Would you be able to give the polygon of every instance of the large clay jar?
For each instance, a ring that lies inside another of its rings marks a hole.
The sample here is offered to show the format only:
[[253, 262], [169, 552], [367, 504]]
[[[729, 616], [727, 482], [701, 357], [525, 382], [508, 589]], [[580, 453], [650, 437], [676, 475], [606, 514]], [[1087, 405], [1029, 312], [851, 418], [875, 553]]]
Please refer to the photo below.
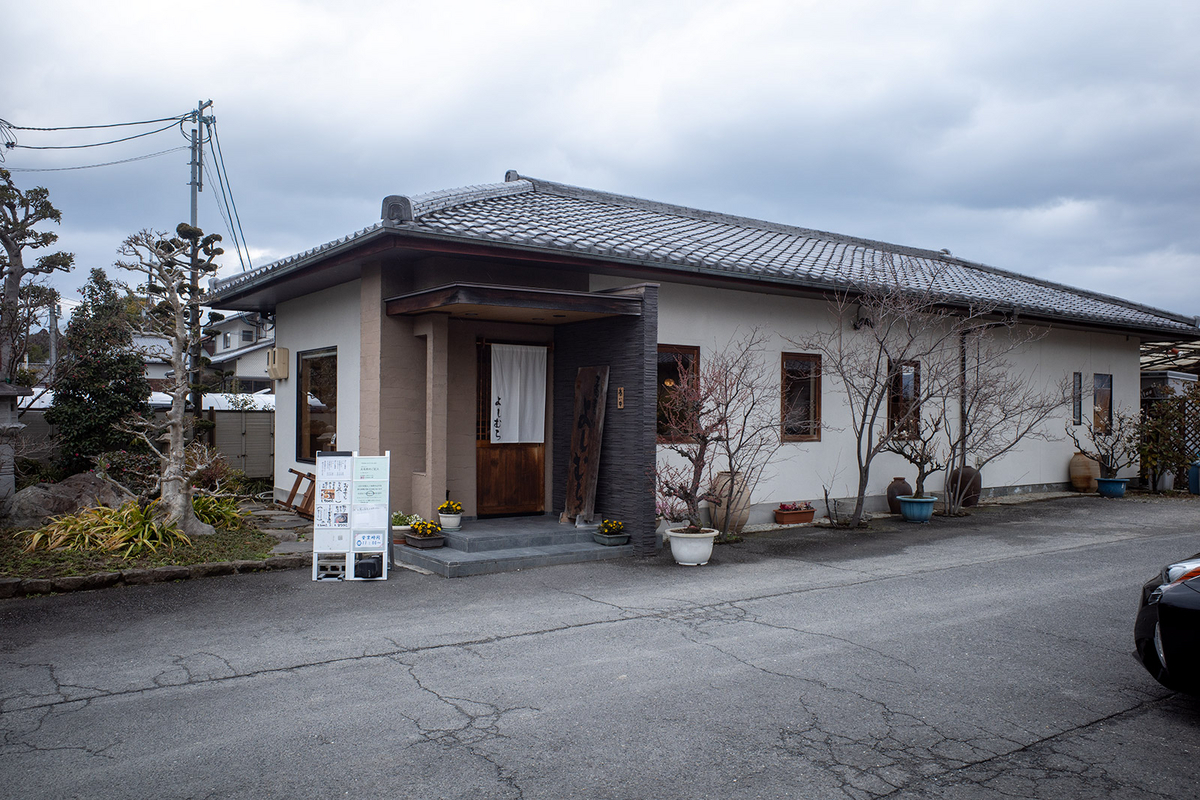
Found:
[[1097, 486], [1096, 480], [1100, 477], [1100, 467], [1098, 462], [1080, 452], [1076, 452], [1070, 461], [1069, 468], [1070, 481], [1073, 489], [1080, 492], [1097, 492]]
[[961, 507], [973, 507], [977, 505], [980, 498], [982, 485], [980, 472], [973, 467], [968, 466], [951, 470], [947, 478], [947, 490], [953, 498], [961, 498]]
[[901, 506], [898, 498], [902, 496], [911, 496], [913, 492], [911, 485], [902, 477], [895, 477], [892, 482], [887, 488], [887, 499], [889, 511], [894, 514], [901, 514]]
[[712, 517], [715, 527], [719, 530], [724, 528], [726, 513], [732, 514], [729, 528], [729, 532], [741, 532], [748, 520], [750, 503], [743, 476], [740, 472], [734, 473], [733, 501], [730, 508], [726, 508], [725, 501], [729, 491], [730, 472], [724, 471], [719, 473], [713, 485], [713, 492], [722, 499], [722, 505], [713, 505], [712, 510]]

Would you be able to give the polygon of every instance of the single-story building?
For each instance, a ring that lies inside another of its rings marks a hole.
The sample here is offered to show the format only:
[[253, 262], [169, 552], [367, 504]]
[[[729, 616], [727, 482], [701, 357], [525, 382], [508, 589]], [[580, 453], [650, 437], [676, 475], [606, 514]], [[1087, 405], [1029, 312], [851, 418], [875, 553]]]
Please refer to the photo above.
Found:
[[[213, 282], [212, 304], [259, 314], [276, 324], [276, 492], [283, 496], [291, 486], [289, 469], [310, 470], [317, 450], [355, 450], [367, 455], [391, 451], [391, 507], [428, 516], [448, 497], [462, 502], [467, 518], [562, 512], [572, 463], [576, 376], [584, 367], [608, 367], [606, 410], [595, 500], [598, 515], [624, 520], [640, 553], [654, 550], [655, 511], [652, 472], [656, 461], [657, 385], [678, 357], [700, 359], [751, 323], [771, 332], [783, 412], [787, 407], [786, 360], [806, 360], [792, 345], [825, 317], [829, 293], [878, 278], [879, 265], [894, 256], [945, 276], [947, 304], [996, 299], [1026, 322], [1050, 329], [1021, 356], [1046, 385], [1075, 380], [1091, 401], [1136, 409], [1139, 396], [1139, 347], [1143, 342], [1200, 340], [1196, 319], [974, 263], [952, 255], [637, 199], [507, 173], [505, 182], [383, 200], [381, 221], [343, 238], [229, 279]], [[825, 486], [844, 498], [853, 492], [854, 443], [843, 402], [832, 386], [810, 382], [805, 430], [811, 435], [789, 436], [772, 475], [758, 487], [755, 504], [820, 498]], [[1056, 441], [1031, 441], [988, 467], [984, 485], [1004, 491], [1066, 485], [1073, 446], [1062, 436]], [[912, 472], [898, 457], [880, 456], [873, 465], [869, 494], [881, 498], [891, 477]], [[520, 408], [496, 415], [492, 381], [523, 384]], [[506, 373], [493, 375], [493, 363], [511, 364]]]

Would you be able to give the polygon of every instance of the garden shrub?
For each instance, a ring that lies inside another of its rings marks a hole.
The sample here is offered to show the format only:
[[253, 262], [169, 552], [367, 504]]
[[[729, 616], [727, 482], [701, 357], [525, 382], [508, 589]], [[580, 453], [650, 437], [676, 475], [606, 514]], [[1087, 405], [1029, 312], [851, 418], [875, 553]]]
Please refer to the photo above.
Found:
[[117, 508], [97, 507], [85, 509], [75, 514], [58, 516], [41, 529], [27, 533], [25, 552], [32, 552], [36, 549], [117, 552], [127, 557], [146, 550], [157, 552], [162, 546], [172, 550], [176, 544], [190, 545], [188, 537], [174, 527], [157, 521], [157, 500], [146, 504], [130, 501]]

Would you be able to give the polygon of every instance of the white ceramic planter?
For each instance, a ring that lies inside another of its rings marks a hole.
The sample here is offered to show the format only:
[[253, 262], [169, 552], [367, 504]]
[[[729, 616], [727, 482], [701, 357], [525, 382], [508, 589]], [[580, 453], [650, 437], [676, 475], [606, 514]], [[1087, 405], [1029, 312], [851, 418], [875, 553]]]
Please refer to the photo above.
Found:
[[672, 554], [678, 564], [690, 566], [704, 565], [708, 562], [711, 556], [713, 545], [717, 530], [705, 528], [697, 533], [688, 533], [682, 528], [669, 530], [669, 540]]
[[459, 530], [461, 526], [462, 514], [443, 514], [439, 513], [439, 521], [443, 531], [452, 531]]

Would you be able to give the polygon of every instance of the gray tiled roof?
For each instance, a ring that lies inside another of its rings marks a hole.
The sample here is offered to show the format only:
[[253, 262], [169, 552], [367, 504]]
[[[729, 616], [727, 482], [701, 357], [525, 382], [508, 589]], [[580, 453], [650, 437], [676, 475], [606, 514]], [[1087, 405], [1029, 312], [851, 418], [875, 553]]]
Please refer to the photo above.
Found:
[[1199, 335], [1196, 319], [962, 260], [952, 255], [621, 196], [524, 177], [510, 171], [505, 182], [409, 197], [393, 196], [383, 200], [383, 223], [315, 249], [215, 285], [218, 292], [270, 279], [270, 275], [383, 230], [553, 252], [690, 273], [750, 278], [770, 283], [820, 288], [872, 284], [895, 278], [916, 288], [931, 287], [951, 301], [999, 301], [1004, 308], [1026, 314], [1189, 337]]

